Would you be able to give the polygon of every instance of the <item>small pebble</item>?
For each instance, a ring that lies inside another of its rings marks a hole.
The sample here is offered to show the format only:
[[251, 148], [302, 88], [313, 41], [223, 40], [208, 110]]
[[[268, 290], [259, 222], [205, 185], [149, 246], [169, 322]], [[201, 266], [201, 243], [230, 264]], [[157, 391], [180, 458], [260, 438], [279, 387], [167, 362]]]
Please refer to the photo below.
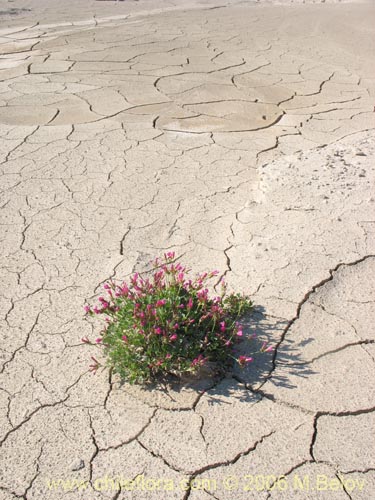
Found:
[[84, 468], [85, 466], [85, 464], [83, 460], [81, 459], [71, 465], [71, 470], [74, 471], [78, 471]]

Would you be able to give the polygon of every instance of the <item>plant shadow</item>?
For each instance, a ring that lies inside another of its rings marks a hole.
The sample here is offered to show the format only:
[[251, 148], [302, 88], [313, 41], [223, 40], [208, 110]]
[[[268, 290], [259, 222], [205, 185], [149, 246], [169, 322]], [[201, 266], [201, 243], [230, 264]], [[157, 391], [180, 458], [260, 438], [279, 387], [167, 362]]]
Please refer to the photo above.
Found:
[[[142, 399], [163, 401], [166, 405], [182, 408], [189, 407], [188, 400], [194, 400], [188, 395], [196, 397], [203, 393], [207, 393], [209, 397], [209, 404], [231, 404], [226, 398], [230, 396], [252, 404], [261, 397], [263, 387], [269, 380], [275, 386], [291, 389], [296, 388], [288, 375], [306, 378], [315, 373], [311, 367], [302, 360], [300, 348], [314, 339], [308, 339], [296, 345], [292, 338], [288, 337], [289, 322], [285, 319], [268, 316], [262, 306], [256, 306], [251, 314], [242, 319], [243, 339], [235, 348], [233, 357], [243, 356], [252, 357], [253, 361], [241, 368], [238, 362], [234, 361], [233, 366], [217, 371], [212, 365], [195, 376], [180, 378], [171, 376], [143, 386], [131, 387], [130, 391]], [[265, 345], [274, 347], [270, 352], [260, 352]]]
[[[292, 389], [296, 386], [289, 381], [288, 373], [306, 378], [315, 373], [312, 369], [301, 357], [301, 349], [302, 343], [297, 343], [287, 334], [291, 323], [285, 319], [268, 316], [263, 307], [259, 306], [254, 309], [253, 314], [244, 321], [246, 336], [243, 343], [238, 346], [237, 351], [240, 355], [247, 355], [251, 352], [254, 361], [242, 369], [237, 364], [233, 368], [233, 376], [254, 390], [260, 389], [267, 380], [271, 380], [274, 385]], [[264, 343], [273, 349], [269, 352], [260, 352]], [[304, 341], [305, 345], [314, 339], [308, 339]]]

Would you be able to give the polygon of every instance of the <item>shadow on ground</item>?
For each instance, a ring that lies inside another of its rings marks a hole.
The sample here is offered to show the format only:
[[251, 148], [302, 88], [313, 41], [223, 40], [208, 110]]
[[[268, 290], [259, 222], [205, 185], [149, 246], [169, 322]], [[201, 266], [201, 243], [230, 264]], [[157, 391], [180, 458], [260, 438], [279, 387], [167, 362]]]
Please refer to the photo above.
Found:
[[0, 10], [0, 16], [14, 16], [27, 12], [31, 12], [31, 9], [25, 8], [11, 8], [4, 10]]
[[[245, 401], [252, 402], [260, 396], [256, 393], [264, 384], [267, 380], [271, 379], [273, 384], [291, 389], [295, 387], [288, 379], [286, 375], [279, 373], [277, 365], [287, 365], [294, 374], [306, 378], [314, 373], [309, 365], [303, 364], [297, 351], [293, 347], [293, 342], [290, 338], [284, 344], [284, 338], [288, 329], [289, 322], [283, 319], [266, 316], [266, 311], [261, 307], [256, 307], [252, 315], [242, 321], [244, 335], [243, 340], [235, 349], [235, 357], [242, 355], [253, 357], [253, 361], [242, 368], [235, 362], [231, 368], [221, 375], [215, 375], [210, 369], [201, 373], [198, 378], [187, 378], [182, 380], [172, 378], [142, 387], [123, 384], [132, 394], [137, 393], [141, 398], [149, 401], [162, 399], [174, 406], [183, 407], [187, 394], [198, 396], [203, 393], [208, 392], [210, 396], [210, 404], [220, 403], [224, 404], [223, 398], [229, 396]], [[269, 352], [260, 352], [264, 343], [275, 348]], [[282, 351], [278, 346], [283, 340]]]

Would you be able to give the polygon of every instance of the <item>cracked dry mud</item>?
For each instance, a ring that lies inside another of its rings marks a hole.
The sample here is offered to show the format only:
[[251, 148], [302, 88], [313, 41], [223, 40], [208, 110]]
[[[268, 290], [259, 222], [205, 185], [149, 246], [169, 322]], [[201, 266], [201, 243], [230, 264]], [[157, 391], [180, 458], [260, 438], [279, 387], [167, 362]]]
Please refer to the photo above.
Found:
[[[375, 273], [374, 162], [374, 7], [371, 2], [292, 5], [287, 3], [221, 2], [62, 2], [1, 0], [0, 63], [1, 249], [0, 500], [75, 500], [172, 498], [181, 500], [280, 499], [370, 499], [375, 491], [374, 278]], [[164, 251], [174, 249], [193, 269], [220, 268], [232, 288], [252, 294], [258, 307], [249, 331], [274, 344], [277, 349], [221, 380], [150, 390], [120, 384], [103, 372], [94, 377], [87, 372], [90, 353], [79, 339], [97, 329], [83, 318], [83, 304], [99, 293], [98, 285], [109, 278], [122, 279]], [[174, 490], [130, 488], [114, 490], [96, 482], [105, 476], [173, 481]], [[249, 480], [254, 476], [286, 476], [284, 491], [271, 478], [268, 490]], [[310, 486], [299, 490], [295, 477], [309, 477]], [[192, 478], [206, 489], [181, 489]], [[223, 480], [230, 475], [239, 485], [231, 490]], [[324, 477], [338, 488], [324, 490]], [[323, 477], [320, 492], [316, 487], [316, 478]]]

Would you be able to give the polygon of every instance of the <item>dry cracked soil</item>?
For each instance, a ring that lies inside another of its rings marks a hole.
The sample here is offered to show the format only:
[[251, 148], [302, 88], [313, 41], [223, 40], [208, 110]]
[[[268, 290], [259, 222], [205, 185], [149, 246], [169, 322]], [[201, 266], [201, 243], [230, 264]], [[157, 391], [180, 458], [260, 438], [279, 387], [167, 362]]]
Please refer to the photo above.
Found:
[[[102, 500], [107, 499], [258, 500], [369, 500], [375, 493], [375, 339], [374, 94], [375, 11], [373, 2], [324, 2], [180, 1], [0, 0], [0, 206], [1, 270], [0, 313], [0, 500]], [[235, 370], [222, 379], [148, 389], [120, 384], [106, 372], [87, 373], [91, 351], [79, 341], [99, 328], [84, 318], [82, 305], [96, 297], [104, 280], [126, 278], [134, 269], [146, 269], [150, 259], [172, 249], [194, 270], [220, 268], [231, 288], [251, 294], [258, 308], [246, 331], [272, 343], [276, 348], [244, 370]]]

